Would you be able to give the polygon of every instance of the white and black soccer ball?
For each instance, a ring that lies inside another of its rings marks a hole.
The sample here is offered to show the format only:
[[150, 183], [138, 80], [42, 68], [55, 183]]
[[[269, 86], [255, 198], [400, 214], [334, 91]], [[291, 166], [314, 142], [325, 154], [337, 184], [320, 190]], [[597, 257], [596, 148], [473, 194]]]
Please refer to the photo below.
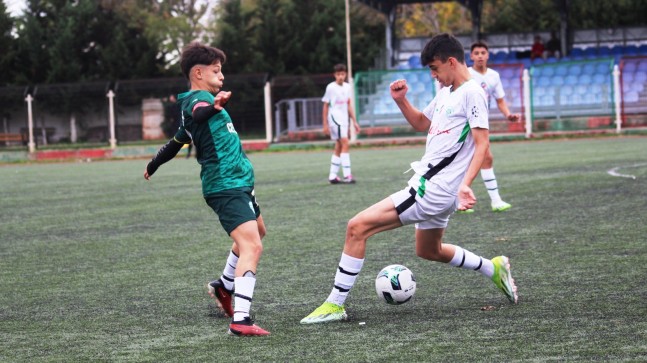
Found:
[[380, 271], [377, 276], [375, 281], [376, 291], [379, 298], [389, 304], [398, 305], [405, 303], [412, 298], [416, 290], [416, 283], [414, 275], [407, 267], [397, 264], [387, 266]]

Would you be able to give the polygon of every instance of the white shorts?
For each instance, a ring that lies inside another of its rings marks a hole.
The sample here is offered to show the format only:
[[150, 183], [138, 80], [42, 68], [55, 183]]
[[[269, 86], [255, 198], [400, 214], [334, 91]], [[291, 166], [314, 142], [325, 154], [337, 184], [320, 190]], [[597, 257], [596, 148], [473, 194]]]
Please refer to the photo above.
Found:
[[402, 190], [392, 194], [390, 197], [393, 202], [402, 224], [406, 225], [415, 224], [416, 229], [423, 229], [446, 228], [451, 214], [458, 209], [458, 198], [437, 184], [431, 182], [427, 182], [422, 196], [413, 188], [408, 186]]
[[334, 120], [329, 120], [329, 124], [330, 136], [331, 140], [338, 140], [342, 138], [348, 138], [349, 132], [349, 122], [345, 122], [339, 123]]

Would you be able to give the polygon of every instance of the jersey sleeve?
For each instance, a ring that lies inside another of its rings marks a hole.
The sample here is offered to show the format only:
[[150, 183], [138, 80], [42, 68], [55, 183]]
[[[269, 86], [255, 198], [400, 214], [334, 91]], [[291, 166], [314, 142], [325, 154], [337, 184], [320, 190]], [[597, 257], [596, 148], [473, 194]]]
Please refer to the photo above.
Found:
[[505, 94], [500, 77], [500, 75], [496, 72], [494, 73], [495, 77], [493, 77], [494, 81], [495, 81], [493, 86], [492, 95], [495, 99], [500, 99], [505, 97]]
[[178, 130], [174, 136], [175, 141], [182, 144], [187, 144], [191, 143], [191, 138], [184, 128], [184, 125], [181, 125]]
[[324, 95], [322, 98], [322, 102], [325, 103], [330, 103], [332, 95], [331, 94], [331, 88], [329, 84], [326, 88], [326, 90]]
[[480, 128], [489, 129], [488, 112], [487, 102], [485, 92], [479, 87], [475, 87], [473, 91], [466, 93], [466, 113], [468, 122], [471, 128]]

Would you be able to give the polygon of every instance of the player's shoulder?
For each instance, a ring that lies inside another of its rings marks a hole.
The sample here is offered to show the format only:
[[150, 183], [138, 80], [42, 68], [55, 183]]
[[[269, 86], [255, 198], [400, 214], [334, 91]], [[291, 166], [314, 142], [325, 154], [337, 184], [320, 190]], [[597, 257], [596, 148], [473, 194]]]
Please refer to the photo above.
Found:
[[486, 73], [487, 76], [490, 77], [500, 79], [500, 75], [499, 72], [493, 69], [488, 67]]
[[486, 96], [485, 90], [481, 86], [478, 81], [477, 81], [473, 78], [469, 80], [463, 85], [466, 87], [461, 87], [458, 89], [462, 89], [465, 94], [476, 94], [474, 93], [481, 95]]

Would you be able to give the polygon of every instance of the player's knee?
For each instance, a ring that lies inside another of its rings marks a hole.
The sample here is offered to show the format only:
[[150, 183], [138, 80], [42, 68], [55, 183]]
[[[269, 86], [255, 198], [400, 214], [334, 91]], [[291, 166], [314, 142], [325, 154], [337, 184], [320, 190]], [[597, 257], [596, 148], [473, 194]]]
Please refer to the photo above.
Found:
[[360, 217], [356, 216], [349, 220], [347, 227], [347, 240], [363, 240], [367, 237], [365, 235], [366, 233], [366, 229]]

